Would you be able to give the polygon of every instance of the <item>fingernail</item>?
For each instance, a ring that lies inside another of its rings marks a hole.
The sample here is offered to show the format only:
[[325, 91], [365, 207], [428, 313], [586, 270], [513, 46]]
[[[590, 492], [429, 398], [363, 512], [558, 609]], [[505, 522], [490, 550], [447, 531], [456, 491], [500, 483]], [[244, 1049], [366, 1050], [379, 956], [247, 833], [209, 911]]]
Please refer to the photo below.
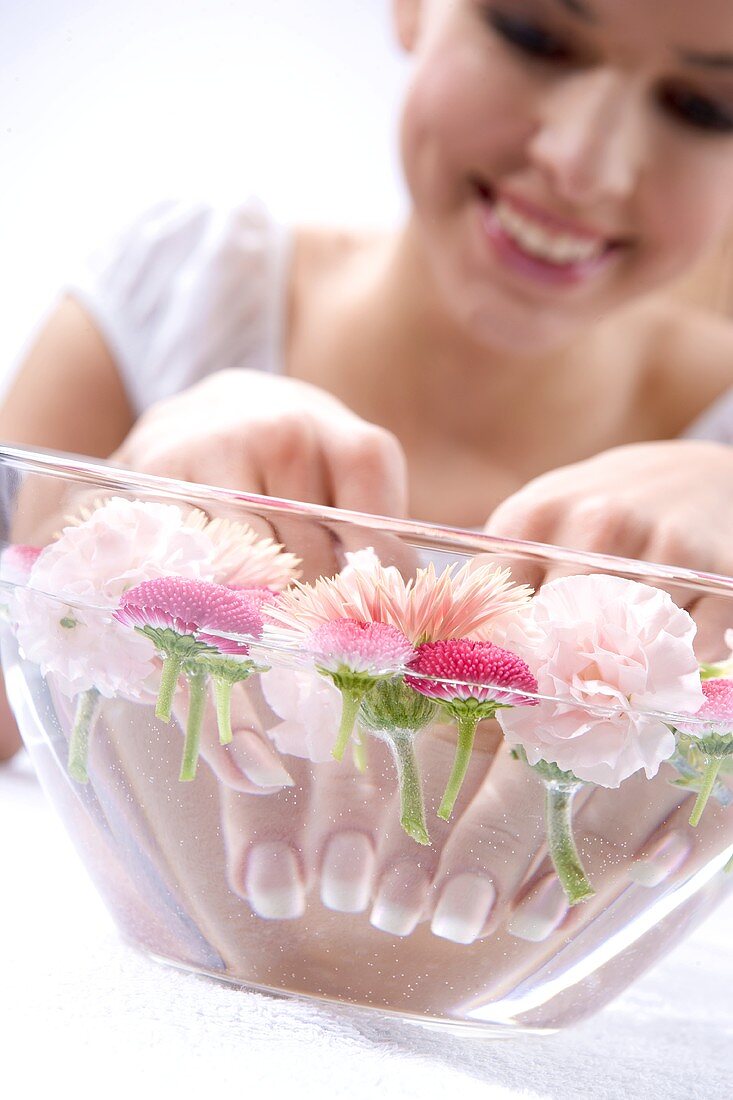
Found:
[[482, 876], [471, 873], [463, 873], [450, 878], [442, 890], [431, 923], [431, 930], [434, 935], [464, 944], [472, 943], [479, 934], [495, 902], [496, 892], [492, 883]]
[[237, 768], [252, 782], [259, 786], [294, 786], [294, 781], [288, 772], [263, 743], [257, 734], [249, 730], [241, 730], [234, 733], [228, 749]]
[[268, 919], [289, 919], [302, 916], [305, 908], [305, 892], [295, 851], [289, 845], [282, 842], [263, 842], [254, 846], [249, 853], [245, 876], [245, 891], [252, 909], [261, 917]]
[[372, 925], [380, 930], [399, 936], [407, 936], [415, 929], [423, 913], [429, 884], [429, 876], [412, 862], [402, 861], [390, 870], [381, 880], [378, 893], [369, 918]]
[[629, 869], [629, 877], [637, 884], [646, 887], [655, 887], [680, 867], [690, 853], [692, 846], [688, 838], [678, 831], [673, 831], [658, 839], [647, 851], [642, 858], [636, 860]]
[[322, 866], [320, 891], [323, 905], [334, 910], [346, 912], [362, 912], [370, 901], [375, 858], [374, 848], [368, 836], [355, 831], [344, 831], [331, 837], [327, 846]]
[[542, 942], [561, 923], [569, 908], [568, 903], [557, 876], [551, 873], [539, 882], [519, 905], [507, 923], [508, 931], [516, 937], [532, 942]]

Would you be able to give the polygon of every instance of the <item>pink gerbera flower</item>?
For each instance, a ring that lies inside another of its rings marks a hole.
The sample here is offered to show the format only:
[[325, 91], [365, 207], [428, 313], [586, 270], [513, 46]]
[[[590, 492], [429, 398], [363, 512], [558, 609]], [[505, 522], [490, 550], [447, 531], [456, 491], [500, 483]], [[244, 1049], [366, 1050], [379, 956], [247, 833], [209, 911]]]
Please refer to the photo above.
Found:
[[[706, 757], [706, 765], [700, 790], [689, 820], [690, 825], [697, 826], [716, 782], [718, 774], [724, 759], [733, 756], [733, 680], [725, 678], [717, 678], [704, 681], [702, 687], [705, 700], [702, 706], [695, 714], [696, 724], [677, 724], [677, 730], [695, 739], [695, 746]], [[701, 719], [706, 724], [703, 732], [699, 725]]]
[[211, 561], [215, 581], [228, 586], [247, 589], [267, 587], [274, 591], [282, 591], [299, 575], [300, 559], [269, 537], [261, 537], [248, 525], [222, 518], [211, 519], [202, 511], [195, 509], [184, 520], [185, 526], [204, 532], [213, 543], [214, 551]]
[[151, 640], [164, 658], [163, 670], [156, 712], [157, 717], [170, 720], [173, 696], [181, 671], [186, 673], [190, 687], [189, 711], [181, 779], [192, 779], [195, 774], [207, 676], [211, 675], [215, 685], [220, 739], [224, 745], [232, 739], [229, 709], [231, 688], [234, 683], [247, 678], [256, 667], [248, 658], [250, 646], [229, 635], [260, 636], [262, 629], [262, 593], [248, 594], [246, 590], [237, 591], [217, 584], [174, 577], [164, 577], [141, 583], [126, 593], [114, 615], [119, 622], [136, 630]]
[[466, 564], [456, 572], [451, 565], [438, 577], [432, 563], [406, 581], [396, 569], [372, 561], [363, 569], [352, 563], [346, 575], [319, 579], [313, 584], [296, 583], [267, 611], [265, 633], [276, 642], [301, 648], [312, 632], [324, 622], [345, 618], [365, 622], [381, 622], [394, 626], [414, 645], [444, 638], [482, 636], [489, 632], [493, 621], [524, 606], [532, 593], [528, 587], [514, 585], [510, 580], [510, 571], [491, 566]]
[[410, 669], [421, 675], [407, 675], [404, 680], [416, 691], [439, 702], [445, 711], [458, 721], [458, 740], [454, 764], [438, 813], [445, 820], [449, 819], [466, 773], [479, 720], [493, 717], [497, 709], [520, 705], [536, 705], [538, 701], [525, 695], [537, 691], [537, 683], [528, 666], [520, 657], [491, 643], [464, 639], [451, 639], [423, 644], [410, 664]]

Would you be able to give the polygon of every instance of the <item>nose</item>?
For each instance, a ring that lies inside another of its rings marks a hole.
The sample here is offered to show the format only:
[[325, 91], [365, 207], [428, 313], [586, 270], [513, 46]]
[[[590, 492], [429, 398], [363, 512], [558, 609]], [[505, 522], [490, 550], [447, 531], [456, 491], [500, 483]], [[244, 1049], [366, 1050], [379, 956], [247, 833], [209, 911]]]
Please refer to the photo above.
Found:
[[572, 74], [543, 99], [538, 126], [530, 141], [529, 152], [532, 160], [548, 178], [556, 195], [576, 205], [589, 205], [605, 199], [623, 199], [633, 192], [642, 163], [644, 147], [642, 109], [637, 91], [624, 73], [605, 68]]

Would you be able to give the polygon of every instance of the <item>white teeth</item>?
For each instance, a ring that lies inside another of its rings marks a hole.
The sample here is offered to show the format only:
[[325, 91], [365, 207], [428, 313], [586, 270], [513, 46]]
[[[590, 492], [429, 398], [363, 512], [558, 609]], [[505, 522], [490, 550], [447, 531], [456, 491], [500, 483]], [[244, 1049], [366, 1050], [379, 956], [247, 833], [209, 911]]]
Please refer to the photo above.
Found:
[[605, 242], [594, 242], [564, 234], [553, 233], [521, 214], [512, 206], [500, 200], [494, 206], [495, 216], [506, 233], [528, 253], [544, 260], [558, 264], [569, 264], [587, 261], [596, 258], [605, 250]]

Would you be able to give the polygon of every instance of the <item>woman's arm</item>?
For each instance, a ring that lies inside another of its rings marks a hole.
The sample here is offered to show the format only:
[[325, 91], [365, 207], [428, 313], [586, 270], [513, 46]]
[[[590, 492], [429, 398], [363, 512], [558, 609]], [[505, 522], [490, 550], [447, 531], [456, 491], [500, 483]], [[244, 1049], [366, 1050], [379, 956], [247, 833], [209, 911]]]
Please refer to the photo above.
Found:
[[[101, 335], [83, 308], [72, 298], [64, 299], [41, 331], [22, 364], [0, 409], [0, 441], [106, 458], [118, 447], [131, 428], [134, 418], [113, 359]], [[51, 535], [64, 487], [62, 482], [29, 476], [20, 491], [11, 536], [14, 542], [42, 542]], [[20, 745], [20, 738], [0, 680], [0, 760], [8, 759]]]

